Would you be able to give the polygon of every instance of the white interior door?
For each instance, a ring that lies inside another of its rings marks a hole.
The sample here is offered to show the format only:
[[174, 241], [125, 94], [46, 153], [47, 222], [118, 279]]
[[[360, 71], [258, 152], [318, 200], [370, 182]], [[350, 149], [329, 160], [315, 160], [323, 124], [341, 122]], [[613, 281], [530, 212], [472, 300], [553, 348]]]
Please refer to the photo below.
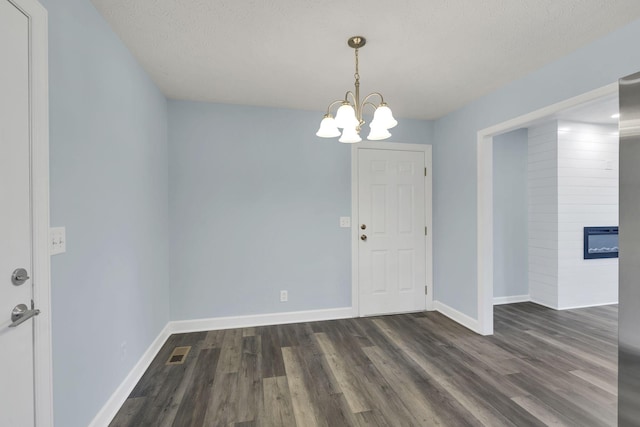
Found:
[[33, 320], [29, 319], [17, 326], [11, 327], [11, 312], [18, 304], [25, 304], [27, 309], [31, 309], [33, 290], [31, 280], [12, 280], [12, 273], [18, 268], [24, 268], [30, 276], [32, 269], [32, 218], [31, 214], [29, 88], [29, 19], [8, 0], [0, 0], [0, 83], [0, 327], [0, 426], [34, 426], [34, 399]]
[[370, 315], [407, 312], [425, 310], [426, 261], [425, 174], [425, 153], [416, 151], [402, 151], [375, 149], [360, 149], [358, 157], [358, 223], [359, 238], [358, 242], [359, 272], [359, 299], [360, 315]]

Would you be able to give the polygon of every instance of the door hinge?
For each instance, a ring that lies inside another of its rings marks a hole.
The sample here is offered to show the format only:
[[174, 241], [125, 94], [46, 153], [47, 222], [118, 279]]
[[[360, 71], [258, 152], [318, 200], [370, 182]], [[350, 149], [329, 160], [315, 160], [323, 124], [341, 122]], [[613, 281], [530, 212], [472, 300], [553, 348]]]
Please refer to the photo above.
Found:
[[429, 235], [428, 234], [428, 229], [426, 225], [425, 227], [425, 236]]
[[425, 285], [425, 295], [428, 295], [428, 285]]
[[427, 174], [427, 169], [425, 166], [424, 171], [424, 175], [426, 178]]

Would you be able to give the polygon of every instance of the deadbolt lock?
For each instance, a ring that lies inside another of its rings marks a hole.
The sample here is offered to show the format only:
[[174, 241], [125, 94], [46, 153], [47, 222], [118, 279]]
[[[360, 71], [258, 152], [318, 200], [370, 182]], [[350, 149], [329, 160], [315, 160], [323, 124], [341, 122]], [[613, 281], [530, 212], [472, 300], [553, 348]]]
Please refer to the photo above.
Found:
[[12, 277], [11, 279], [13, 284], [17, 286], [19, 286], [23, 284], [28, 280], [31, 278], [28, 275], [28, 271], [23, 268], [18, 268], [12, 273]]
[[362, 224], [360, 228], [363, 230], [364, 230], [368, 227], [364, 224]]

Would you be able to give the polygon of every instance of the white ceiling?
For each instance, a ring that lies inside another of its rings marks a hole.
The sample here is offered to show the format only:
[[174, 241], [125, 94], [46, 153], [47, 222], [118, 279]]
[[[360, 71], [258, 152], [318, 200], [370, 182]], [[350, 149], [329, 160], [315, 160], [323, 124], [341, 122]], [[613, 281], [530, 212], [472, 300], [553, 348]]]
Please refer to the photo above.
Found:
[[347, 90], [353, 89], [353, 50], [345, 44], [352, 35], [366, 36], [367, 44], [360, 52], [361, 91], [365, 94], [375, 91], [382, 92], [396, 116], [426, 119], [437, 118], [602, 36], [640, 17], [640, 0], [329, 0], [315, 1], [293, 0], [91, 0], [165, 94], [169, 98], [323, 111], [330, 101], [341, 98]]

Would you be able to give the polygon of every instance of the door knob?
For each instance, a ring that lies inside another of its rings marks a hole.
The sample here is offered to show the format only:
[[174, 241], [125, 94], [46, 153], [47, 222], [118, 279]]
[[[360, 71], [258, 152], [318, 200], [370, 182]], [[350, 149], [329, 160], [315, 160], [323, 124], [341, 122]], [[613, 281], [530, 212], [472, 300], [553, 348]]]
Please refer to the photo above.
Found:
[[11, 280], [14, 285], [19, 286], [25, 283], [30, 277], [28, 275], [28, 271], [23, 268], [18, 268], [13, 271]]
[[362, 235], [360, 236], [362, 237], [360, 237], [362, 241], [366, 241], [367, 240], [367, 236], [364, 234]]
[[360, 228], [363, 230], [364, 230], [368, 227], [364, 224], [362, 224]]
[[19, 304], [12, 309], [11, 318], [12, 322], [8, 327], [15, 327], [21, 324], [32, 317], [36, 316], [40, 314], [40, 310], [33, 308], [29, 310], [26, 304]]

